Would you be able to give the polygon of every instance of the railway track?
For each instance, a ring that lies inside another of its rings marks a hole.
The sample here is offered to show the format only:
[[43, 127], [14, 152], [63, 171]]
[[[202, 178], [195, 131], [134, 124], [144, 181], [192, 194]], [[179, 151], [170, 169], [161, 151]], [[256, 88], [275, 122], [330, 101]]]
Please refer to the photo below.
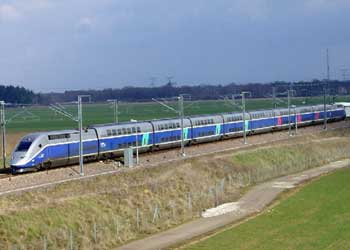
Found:
[[[97, 176], [120, 173], [129, 170], [125, 168], [118, 168], [116, 161], [108, 161], [107, 163], [103, 162], [98, 162], [85, 164], [85, 176], [79, 176], [79, 166], [72, 166], [57, 168], [41, 171], [16, 175], [12, 175], [9, 169], [0, 170], [0, 195], [2, 195], [45, 187], [53, 186], [62, 183], [76, 180], [92, 178]], [[242, 138], [237, 138], [202, 144], [199, 144], [186, 148], [187, 155], [185, 159], [197, 157], [211, 153], [217, 153], [241, 149], [241, 148], [254, 147], [261, 145], [265, 145], [272, 142], [285, 141], [288, 139], [288, 131], [280, 131], [272, 133], [255, 135], [248, 137], [248, 145], [242, 145]], [[179, 161], [179, 148], [171, 149], [157, 151], [140, 155], [141, 164], [136, 168], [148, 167], [152, 167], [169, 162]], [[308, 134], [317, 133], [321, 131], [323, 125], [315, 125], [317, 126], [300, 128], [298, 136], [301, 137]], [[350, 122], [348, 121], [337, 122], [329, 125], [329, 130], [344, 128], [349, 128]]]

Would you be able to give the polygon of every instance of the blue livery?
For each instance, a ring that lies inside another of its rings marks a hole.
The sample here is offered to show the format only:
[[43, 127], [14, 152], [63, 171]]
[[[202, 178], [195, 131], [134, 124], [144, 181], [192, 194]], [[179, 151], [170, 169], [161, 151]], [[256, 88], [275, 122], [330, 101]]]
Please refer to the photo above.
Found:
[[[219, 140], [243, 135], [244, 128], [248, 134], [261, 133], [285, 128], [291, 125], [305, 126], [319, 123], [323, 121], [325, 117], [323, 105], [296, 108], [291, 110], [282, 109], [247, 112], [244, 117], [242, 113], [232, 113], [187, 117], [183, 121], [183, 138], [186, 145]], [[83, 145], [84, 161], [91, 161], [122, 156], [125, 148], [138, 147], [141, 153], [163, 148], [178, 147], [182, 139], [181, 119], [163, 119], [158, 120], [89, 126], [83, 133]], [[22, 138], [13, 152], [11, 160], [11, 168], [13, 173], [18, 173], [56, 166], [63, 166], [77, 163], [79, 159], [79, 131], [74, 130], [43, 132], [30, 134]], [[345, 119], [346, 114], [343, 106], [327, 105], [326, 119], [330, 122]]]

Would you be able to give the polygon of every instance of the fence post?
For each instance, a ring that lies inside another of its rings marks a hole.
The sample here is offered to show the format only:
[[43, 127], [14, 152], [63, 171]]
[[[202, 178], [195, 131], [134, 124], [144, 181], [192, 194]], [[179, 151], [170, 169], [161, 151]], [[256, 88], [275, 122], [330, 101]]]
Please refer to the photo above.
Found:
[[96, 222], [94, 222], [93, 229], [94, 244], [95, 243], [97, 243], [97, 227]]
[[47, 250], [47, 241], [45, 235], [43, 238], [43, 250]]
[[136, 213], [136, 222], [137, 228], [139, 231], [140, 227], [140, 213], [139, 208], [137, 208]]
[[115, 222], [116, 232], [117, 237], [119, 237], [119, 223], [118, 218], [119, 217], [115, 218]]
[[69, 240], [70, 250], [73, 250], [74, 248], [73, 238], [73, 234], [72, 229], [70, 229], [69, 234]]
[[156, 223], [155, 222], [158, 217], [158, 211], [159, 207], [158, 209], [158, 204], [156, 204], [153, 215], [152, 223]]
[[188, 209], [192, 210], [192, 201], [191, 192], [188, 192]]
[[218, 206], [218, 194], [217, 185], [215, 182], [215, 192], [214, 190], [215, 198], [215, 207]]
[[224, 193], [225, 182], [225, 178], [223, 178], [220, 183], [221, 192]]

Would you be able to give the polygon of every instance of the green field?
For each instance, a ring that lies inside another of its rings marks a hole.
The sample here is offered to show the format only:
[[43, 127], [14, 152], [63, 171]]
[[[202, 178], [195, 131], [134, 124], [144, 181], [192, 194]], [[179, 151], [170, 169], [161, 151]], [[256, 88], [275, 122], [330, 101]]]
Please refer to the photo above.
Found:
[[[52, 111], [47, 107], [32, 107], [24, 108], [7, 108], [6, 115], [8, 120], [15, 115], [17, 116], [7, 124], [8, 131], [29, 131], [77, 128], [77, 123]], [[143, 120], [162, 118], [168, 118], [177, 116], [174, 112], [167, 109], [156, 103], [121, 103], [119, 106], [119, 121], [129, 121], [130, 119]], [[238, 111], [240, 107], [235, 107], [231, 106], [224, 101], [196, 101], [192, 102], [186, 101], [184, 107], [185, 111], [185, 115], [206, 114], [212, 114], [216, 113]], [[84, 125], [110, 123], [114, 121], [114, 110], [111, 104], [84, 104], [83, 109]], [[272, 99], [247, 99], [247, 110], [255, 110], [272, 108]], [[293, 98], [291, 103], [298, 106], [305, 105], [310, 105], [323, 103], [323, 97], [315, 97], [311, 98]], [[66, 110], [75, 115], [77, 114], [77, 109], [76, 105], [66, 105]], [[350, 101], [350, 97], [343, 97], [335, 99], [337, 101]], [[286, 107], [286, 102], [279, 104], [279, 107]], [[172, 107], [176, 107], [177, 103], [172, 103]]]
[[267, 211], [261, 215], [245, 223], [233, 228], [220, 233], [206, 240], [200, 242], [186, 248], [186, 250], [250, 250], [267, 249], [271, 250], [290, 249], [296, 249], [300, 250], [305, 249], [311, 250], [328, 249], [350, 249], [350, 184], [349, 180], [350, 176], [350, 169], [344, 169], [320, 179], [308, 185], [296, 194], [287, 199], [282, 201], [279, 205]]

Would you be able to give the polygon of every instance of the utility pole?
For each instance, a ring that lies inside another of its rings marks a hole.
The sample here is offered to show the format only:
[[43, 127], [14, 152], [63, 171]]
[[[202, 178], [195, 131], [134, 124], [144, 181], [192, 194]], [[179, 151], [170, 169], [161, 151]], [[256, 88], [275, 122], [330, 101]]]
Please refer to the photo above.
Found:
[[324, 112], [324, 124], [323, 129], [326, 130], [327, 130], [327, 113], [326, 98], [326, 84], [324, 84], [323, 89], [323, 96]]
[[69, 118], [74, 121], [78, 123], [79, 129], [79, 156], [80, 176], [84, 176], [83, 156], [83, 120], [82, 103], [82, 99], [85, 98], [89, 98], [89, 103], [91, 103], [91, 96], [89, 95], [78, 95], [78, 117], [76, 117], [69, 113], [64, 109], [58, 105], [53, 105], [53, 104], [49, 106], [50, 109], [64, 116]]
[[183, 99], [183, 95], [180, 95], [178, 99], [179, 101], [179, 113], [181, 121], [181, 156], [185, 157], [184, 142], [184, 110]]
[[79, 95], [78, 98], [78, 114], [79, 132], [79, 156], [80, 174], [82, 176], [84, 176], [83, 156], [83, 121], [82, 104], [82, 99], [85, 98], [89, 98], [89, 102], [91, 102], [91, 96], [89, 95]]
[[327, 68], [327, 82], [324, 84], [323, 89], [324, 113], [324, 124], [323, 129], [326, 130], [327, 130], [327, 115], [326, 98], [327, 91], [326, 89], [326, 85], [328, 85], [330, 80], [330, 71], [329, 54], [329, 49], [327, 48], [326, 52]]
[[246, 133], [247, 128], [246, 123], [246, 105], [245, 96], [246, 94], [250, 94], [250, 92], [242, 92], [241, 94], [242, 98], [242, 102], [243, 116], [243, 130], [244, 144], [247, 144]]
[[178, 114], [180, 120], [181, 128], [181, 149], [180, 154], [182, 157], [186, 156], [185, 151], [185, 147], [184, 128], [184, 94], [180, 94], [177, 98], [178, 102], [178, 109], [176, 109], [166, 104], [165, 103], [154, 98], [151, 99], [164, 107]]
[[1, 115], [0, 120], [2, 131], [2, 152], [3, 164], [3, 168], [6, 168], [6, 133], [6, 127], [5, 110], [5, 103], [4, 101], [0, 101], [0, 113], [1, 111], [0, 117]]
[[288, 89], [288, 135], [291, 136], [292, 136], [292, 129], [290, 115], [290, 98], [292, 90], [290, 89]]
[[[135, 137], [136, 143], [135, 142], [136, 152], [136, 165], [139, 165], [139, 147], [138, 142], [139, 138], [138, 140], [139, 134], [138, 135], [138, 130], [136, 127], [136, 139]], [[132, 119], [129, 121], [134, 122], [139, 122], [136, 120]]]
[[82, 96], [78, 96], [78, 115], [79, 133], [79, 159], [80, 171], [80, 175], [82, 176], [84, 175], [83, 162], [83, 149], [82, 134], [83, 126], [82, 121], [83, 123], [82, 110]]
[[297, 135], [298, 123], [298, 116], [296, 112], [296, 105], [292, 105], [290, 106], [294, 109], [294, 113], [295, 119], [294, 118], [295, 127], [295, 135]]
[[327, 47], [326, 53], [327, 67], [327, 79], [329, 82], [330, 78], [330, 69], [329, 54], [329, 50]]
[[117, 123], [119, 122], [118, 116], [119, 114], [119, 101], [116, 99], [110, 99], [106, 101], [112, 105], [109, 107], [113, 108], [114, 116], [114, 122]]
[[273, 110], [275, 110], [277, 105], [276, 102], [276, 88], [274, 85], [272, 88], [273, 102]]
[[115, 123], [118, 123], [118, 100], [113, 100], [114, 108]]

